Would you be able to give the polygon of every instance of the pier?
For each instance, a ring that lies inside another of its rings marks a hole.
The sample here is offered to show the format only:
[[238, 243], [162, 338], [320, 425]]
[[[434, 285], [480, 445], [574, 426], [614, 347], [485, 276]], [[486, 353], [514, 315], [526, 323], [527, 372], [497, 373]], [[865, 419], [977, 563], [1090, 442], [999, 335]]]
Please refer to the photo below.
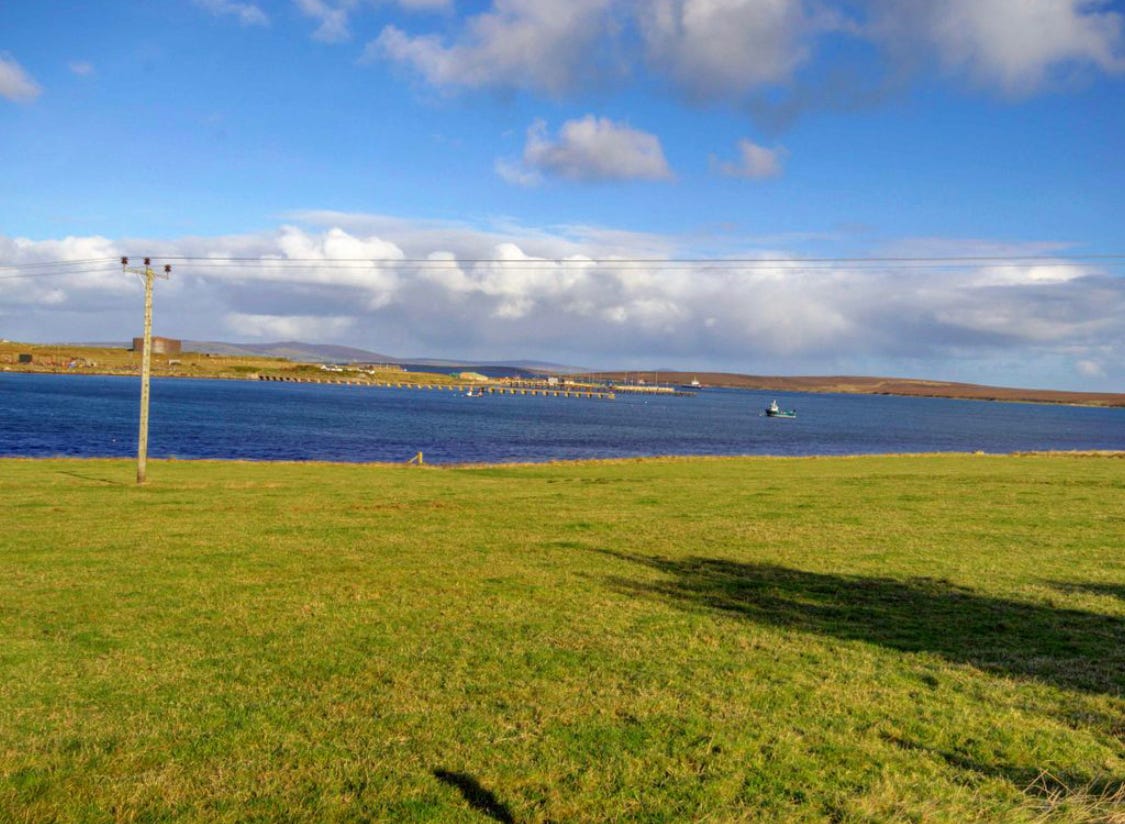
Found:
[[613, 387], [613, 392], [650, 395], [659, 395], [679, 397], [691, 397], [695, 396], [695, 392], [687, 391], [668, 386], [653, 385], [619, 384]]
[[581, 387], [513, 385], [485, 384], [433, 384], [398, 381], [373, 381], [348, 379], [335, 380], [304, 376], [260, 375], [256, 378], [260, 381], [311, 384], [351, 386], [390, 389], [409, 389], [433, 391], [442, 391], [465, 394], [471, 391], [491, 395], [509, 395], [606, 400], [614, 400], [617, 394], [610, 390]]

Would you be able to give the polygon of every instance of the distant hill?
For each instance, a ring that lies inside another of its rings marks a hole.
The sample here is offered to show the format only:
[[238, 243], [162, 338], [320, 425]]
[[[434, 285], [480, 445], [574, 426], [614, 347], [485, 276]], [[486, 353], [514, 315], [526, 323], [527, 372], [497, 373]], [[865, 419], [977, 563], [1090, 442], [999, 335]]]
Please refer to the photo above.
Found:
[[284, 358], [298, 362], [315, 363], [347, 363], [356, 362], [379, 363], [399, 363], [398, 359], [384, 354], [352, 347], [303, 343], [295, 341], [288, 341], [269, 343], [234, 343], [210, 341], [191, 341], [185, 340], [182, 347], [186, 351], [231, 356], [247, 355]]
[[563, 372], [570, 373], [587, 371], [581, 368], [552, 363], [524, 360], [502, 361], [480, 361], [453, 359], [419, 358], [402, 358], [353, 347], [304, 343], [296, 341], [287, 341], [268, 343], [235, 343], [212, 341], [194, 341], [184, 340], [183, 350], [216, 355], [277, 357], [305, 363], [383, 363], [398, 364], [412, 370], [473, 370], [494, 377], [516, 376], [548, 372]]
[[[314, 344], [292, 341], [258, 344], [184, 340], [184, 351], [239, 357], [276, 357], [304, 363], [380, 363], [397, 364], [410, 371], [452, 372], [475, 371], [493, 378], [526, 377], [550, 373], [624, 382], [637, 377], [656, 380], [665, 385], [687, 385], [695, 378], [704, 386], [778, 391], [898, 395], [948, 398], [1125, 407], [1125, 393], [1081, 392], [991, 386], [930, 380], [860, 376], [764, 376], [733, 373], [683, 372], [673, 370], [591, 371], [584, 368], [531, 360], [487, 361], [423, 358], [397, 358], [385, 354], [352, 347]], [[129, 345], [122, 343], [89, 343], [79, 345], [101, 348], [127, 349]]]
[[[900, 378], [844, 376], [757, 376], [732, 373], [679, 372], [668, 371], [658, 373], [659, 380], [665, 384], [685, 384], [697, 378], [703, 386], [778, 391], [859, 394], [874, 394], [965, 399], [1069, 404], [1118, 407], [1125, 407], [1125, 394], [1013, 388], [951, 382]], [[603, 380], [624, 381], [639, 374], [647, 379], [652, 373], [600, 372], [592, 376]]]
[[583, 367], [570, 366], [556, 363], [527, 360], [497, 361], [473, 361], [427, 358], [404, 358], [397, 361], [398, 363], [437, 368], [458, 368], [463, 369], [476, 368], [486, 374], [491, 370], [509, 370], [525, 374], [559, 373], [572, 374], [582, 373], [590, 370]]

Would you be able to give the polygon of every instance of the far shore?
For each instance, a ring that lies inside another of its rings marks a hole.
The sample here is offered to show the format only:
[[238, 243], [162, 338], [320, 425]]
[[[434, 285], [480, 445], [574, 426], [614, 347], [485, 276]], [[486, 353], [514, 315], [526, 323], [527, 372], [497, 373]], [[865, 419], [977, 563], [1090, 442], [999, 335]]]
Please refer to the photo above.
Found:
[[[705, 391], [709, 388], [751, 389], [760, 391], [884, 395], [1009, 402], [1039, 403], [1116, 408], [1125, 408], [1125, 393], [1086, 392], [989, 386], [965, 383], [917, 379], [857, 376], [763, 376], [734, 373], [655, 371], [610, 371], [556, 376], [561, 380], [657, 384], [692, 391]], [[361, 372], [358, 364], [339, 371], [323, 371], [322, 365], [273, 357], [217, 355], [185, 351], [177, 354], [153, 354], [152, 371], [153, 377], [204, 378], [256, 380], [263, 376], [335, 382], [351, 381]], [[32, 344], [4, 341], [0, 343], [0, 372], [49, 374], [138, 375], [142, 355], [129, 349], [58, 344]], [[449, 373], [408, 372], [394, 364], [364, 365], [362, 375], [372, 380], [414, 384], [453, 384], [461, 381]], [[499, 377], [494, 383], [503, 384], [508, 381]]]
[[758, 376], [732, 373], [677, 372], [598, 372], [586, 377], [618, 381], [631, 379], [658, 380], [663, 384], [690, 387], [695, 380], [703, 387], [748, 389], [783, 392], [832, 393], [904, 396], [1012, 402], [1048, 403], [1080, 406], [1125, 407], [1125, 393], [1101, 393], [988, 386], [974, 384], [916, 379], [856, 376]]

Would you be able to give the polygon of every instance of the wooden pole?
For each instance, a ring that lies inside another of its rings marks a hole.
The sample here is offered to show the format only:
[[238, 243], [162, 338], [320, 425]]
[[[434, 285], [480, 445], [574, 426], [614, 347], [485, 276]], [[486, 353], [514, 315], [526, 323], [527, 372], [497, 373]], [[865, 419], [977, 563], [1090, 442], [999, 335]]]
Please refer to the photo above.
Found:
[[149, 419], [149, 401], [150, 397], [152, 304], [154, 271], [146, 264], [144, 275], [145, 280], [144, 328], [141, 381], [140, 416], [138, 436], [137, 469], [137, 484], [143, 484], [146, 479]]
[[145, 283], [144, 323], [141, 380], [140, 417], [138, 435], [137, 470], [137, 484], [145, 484], [147, 467], [150, 383], [151, 369], [153, 284], [156, 277], [169, 278], [172, 266], [165, 265], [162, 276], [158, 274], [151, 268], [151, 258], [144, 258], [144, 269], [128, 267], [128, 257], [122, 257], [121, 262], [124, 271], [135, 273], [144, 277]]

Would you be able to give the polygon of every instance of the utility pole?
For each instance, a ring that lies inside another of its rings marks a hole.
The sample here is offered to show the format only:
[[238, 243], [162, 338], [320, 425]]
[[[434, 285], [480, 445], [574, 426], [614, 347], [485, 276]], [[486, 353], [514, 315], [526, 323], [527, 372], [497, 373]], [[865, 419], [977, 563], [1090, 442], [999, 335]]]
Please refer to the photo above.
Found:
[[158, 274], [151, 268], [151, 258], [144, 258], [144, 268], [128, 267], [128, 257], [121, 257], [122, 270], [143, 276], [145, 281], [144, 327], [141, 382], [140, 419], [138, 437], [137, 472], [137, 484], [144, 484], [146, 477], [149, 407], [149, 392], [151, 368], [151, 337], [153, 284], [156, 277], [168, 279], [171, 273], [171, 265], [165, 265], [162, 273]]

